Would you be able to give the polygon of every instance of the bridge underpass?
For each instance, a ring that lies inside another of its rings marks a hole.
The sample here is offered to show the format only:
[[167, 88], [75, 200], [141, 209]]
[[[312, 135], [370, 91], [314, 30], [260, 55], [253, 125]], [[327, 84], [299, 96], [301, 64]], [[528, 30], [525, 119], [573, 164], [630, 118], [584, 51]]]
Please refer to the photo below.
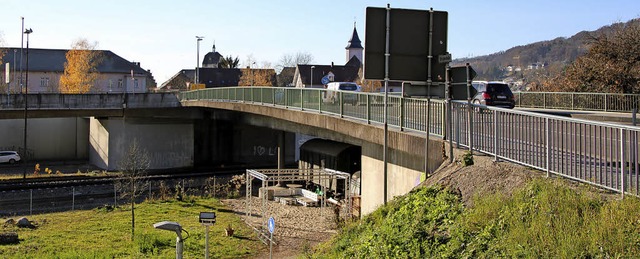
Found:
[[[233, 117], [235, 122], [243, 124], [313, 136], [320, 138], [361, 146], [361, 213], [368, 214], [384, 203], [385, 179], [384, 174], [383, 151], [384, 129], [379, 125], [367, 125], [356, 121], [325, 115], [243, 103], [196, 101], [187, 101], [182, 104], [187, 107], [197, 107], [208, 108], [212, 111], [224, 110], [229, 112], [228, 116]], [[414, 132], [390, 130], [389, 135], [387, 190], [387, 197], [390, 201], [394, 196], [406, 194], [420, 182], [425, 170], [425, 159], [429, 160], [429, 172], [440, 166], [444, 159], [442, 155], [443, 141], [438, 138], [429, 138], [429, 152], [425, 152], [425, 136]]]

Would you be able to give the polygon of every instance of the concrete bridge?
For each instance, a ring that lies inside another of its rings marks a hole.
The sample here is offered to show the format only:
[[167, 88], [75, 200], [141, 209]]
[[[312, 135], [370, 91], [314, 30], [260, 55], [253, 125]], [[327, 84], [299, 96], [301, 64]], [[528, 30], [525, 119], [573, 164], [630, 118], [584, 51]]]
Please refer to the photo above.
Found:
[[[425, 156], [425, 134], [410, 131], [390, 130], [388, 141], [388, 168], [386, 178], [383, 169], [383, 147], [384, 133], [383, 126], [378, 123], [364, 123], [339, 116], [306, 112], [248, 102], [223, 102], [203, 100], [183, 100], [175, 93], [146, 93], [142, 94], [90, 94], [78, 95], [56, 94], [29, 94], [26, 99], [29, 122], [28, 147], [34, 154], [32, 160], [43, 159], [89, 159], [91, 163], [108, 170], [116, 170], [127, 155], [127, 147], [134, 139], [149, 151], [154, 169], [202, 166], [214, 166], [221, 167], [244, 162], [249, 164], [272, 165], [278, 164], [276, 150], [278, 146], [283, 149], [282, 163], [296, 163], [295, 154], [299, 145], [296, 136], [302, 134], [350, 144], [361, 147], [361, 178], [362, 194], [361, 207], [363, 214], [373, 210], [386, 199], [406, 193], [419, 183], [427, 164], [432, 171], [442, 163], [442, 138], [435, 137], [429, 140], [433, 152]], [[22, 142], [22, 125], [24, 118], [25, 95], [1, 95], [0, 100], [0, 118], [4, 124], [13, 123], [14, 142], [1, 145], [19, 147]], [[72, 122], [52, 123], [38, 122], [39, 118], [45, 120], [74, 118]], [[73, 152], [66, 151], [65, 144], [54, 142], [60, 139], [73, 143]], [[57, 147], [52, 150], [48, 149], [49, 144]], [[48, 129], [58, 128], [54, 134]], [[59, 157], [61, 153], [69, 153], [64, 157]], [[384, 185], [385, 177], [388, 184]]]
[[[386, 107], [383, 95], [372, 93], [356, 93], [340, 92], [336, 101], [323, 98], [326, 90], [264, 87], [233, 87], [179, 93], [114, 95], [108, 94], [76, 95], [29, 95], [27, 99], [29, 123], [44, 117], [84, 116], [81, 123], [69, 129], [64, 122], [56, 136], [33, 141], [31, 137], [52, 135], [49, 126], [30, 127], [28, 150], [34, 150], [34, 158], [47, 159], [46, 154], [65, 155], [78, 159], [88, 158], [92, 163], [113, 171], [126, 156], [127, 147], [135, 139], [150, 151], [152, 169], [201, 166], [257, 165], [262, 164], [272, 166], [280, 162], [295, 163], [300, 134], [352, 144], [361, 148], [362, 213], [367, 213], [391, 197], [405, 193], [418, 184], [423, 173], [435, 169], [444, 160], [444, 138], [462, 148], [468, 148], [523, 165], [626, 194], [639, 195], [638, 166], [619, 166], [640, 164], [637, 139], [640, 135], [640, 128], [560, 117], [521, 111], [471, 105], [461, 102], [446, 103], [439, 100], [417, 99], [391, 96]], [[24, 116], [24, 96], [2, 96], [0, 100], [2, 107], [0, 117], [18, 124]], [[383, 167], [384, 121], [389, 124], [387, 175]], [[18, 141], [12, 146], [20, 146], [22, 137], [19, 124], [0, 131], [13, 133], [14, 137], [4, 141]], [[75, 155], [68, 152], [69, 140], [74, 141]], [[278, 162], [276, 151], [279, 147], [284, 151]], [[624, 99], [623, 104], [637, 102]], [[31, 133], [33, 127], [42, 131]], [[550, 100], [546, 93], [542, 100]], [[2, 144], [3, 149], [12, 145]]]

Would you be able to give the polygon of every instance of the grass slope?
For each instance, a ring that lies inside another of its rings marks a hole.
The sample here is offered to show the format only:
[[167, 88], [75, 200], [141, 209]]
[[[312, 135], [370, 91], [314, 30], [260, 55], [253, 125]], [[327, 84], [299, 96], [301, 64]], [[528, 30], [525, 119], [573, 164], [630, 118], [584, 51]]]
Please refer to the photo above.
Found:
[[[232, 212], [225, 210], [223, 205], [216, 200], [202, 198], [187, 202], [171, 201], [155, 201], [142, 203], [136, 206], [136, 240], [131, 242], [131, 213], [127, 206], [112, 211], [98, 210], [78, 211], [37, 215], [28, 218], [39, 226], [34, 229], [19, 229], [12, 226], [3, 228], [2, 232], [13, 231], [19, 233], [20, 243], [12, 245], [0, 245], [0, 258], [175, 258], [175, 245], [176, 235], [172, 232], [154, 229], [152, 224], [165, 220], [178, 222], [189, 232], [189, 236], [184, 242], [184, 258], [204, 258], [205, 244], [205, 227], [198, 223], [199, 211], [216, 211], [218, 221], [209, 230], [210, 244], [209, 249], [211, 258], [235, 258], [251, 256], [263, 249], [264, 245], [255, 239], [252, 231]], [[235, 230], [234, 237], [224, 237], [224, 230], [230, 224]]]
[[322, 258], [430, 258], [434, 257], [453, 258], [490, 258], [517, 257], [570, 258], [635, 257], [640, 254], [640, 201], [632, 196], [621, 200], [607, 201], [582, 189], [571, 189], [554, 180], [536, 179], [509, 197], [499, 194], [474, 197], [474, 207], [465, 209], [458, 195], [440, 187], [419, 188], [407, 195], [397, 198], [361, 220], [348, 226], [338, 235], [330, 241], [321, 245], [311, 257]]

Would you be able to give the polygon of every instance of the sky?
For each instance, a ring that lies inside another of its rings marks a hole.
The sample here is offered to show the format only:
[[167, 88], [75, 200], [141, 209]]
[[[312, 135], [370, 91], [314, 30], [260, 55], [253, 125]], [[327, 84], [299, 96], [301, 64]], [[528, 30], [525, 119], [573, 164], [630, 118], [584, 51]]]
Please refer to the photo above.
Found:
[[0, 37], [5, 47], [20, 47], [23, 16], [25, 27], [34, 30], [29, 39], [29, 48], [69, 49], [74, 41], [82, 39], [97, 43], [97, 49], [109, 50], [130, 61], [140, 62], [142, 68], [150, 70], [159, 86], [182, 69], [195, 69], [198, 50], [196, 36], [204, 36], [199, 51], [200, 62], [215, 42], [216, 50], [225, 56], [239, 57], [242, 66], [246, 65], [249, 57], [253, 58], [258, 66], [277, 65], [283, 55], [306, 51], [314, 57], [314, 64], [345, 64], [345, 48], [353, 30], [354, 22], [364, 46], [365, 9], [369, 6], [410, 9], [448, 11], [448, 49], [454, 59], [491, 54], [516, 46], [559, 37], [569, 37], [581, 31], [592, 30], [616, 22], [623, 22], [640, 17], [640, 0], [528, 0], [524, 1], [502, 0], [478, 1], [469, 0], [393, 1], [327, 0], [323, 1], [303, 0], [185, 0], [179, 1], [157, 0], [112, 0], [108, 1], [44, 0], [0, 0], [0, 7], [3, 11], [0, 17]]

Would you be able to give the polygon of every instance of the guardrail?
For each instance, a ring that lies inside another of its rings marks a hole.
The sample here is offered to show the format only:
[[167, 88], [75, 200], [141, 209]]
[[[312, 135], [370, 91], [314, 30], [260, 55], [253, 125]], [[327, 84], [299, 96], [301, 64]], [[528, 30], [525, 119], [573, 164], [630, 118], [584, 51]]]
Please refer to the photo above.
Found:
[[474, 105], [455, 101], [452, 105], [452, 129], [458, 129], [452, 133], [452, 142], [459, 146], [465, 147], [491, 155], [497, 159], [503, 159], [547, 172], [547, 175], [554, 174], [624, 194], [640, 195], [640, 181], [638, 174], [640, 169], [639, 144], [640, 127], [636, 127], [591, 121], [513, 110]]
[[514, 92], [517, 107], [530, 108], [559, 109], [574, 110], [604, 111], [611, 112], [632, 112], [634, 108], [637, 109], [640, 105], [640, 95], [636, 94], [595, 93], [582, 93], [560, 92]]
[[[277, 106], [290, 109], [295, 109], [307, 111], [315, 111], [319, 113], [336, 115], [342, 118], [349, 118], [359, 120], [368, 124], [377, 123], [384, 123], [384, 95], [376, 93], [369, 93], [342, 91], [332, 91], [321, 89], [260, 87], [228, 87], [226, 88], [213, 88], [184, 92], [180, 94], [181, 101], [198, 100], [229, 101], [248, 102], [263, 105]], [[429, 134], [444, 137], [444, 113], [444, 100], [405, 98], [398, 96], [389, 96], [388, 103], [388, 125], [397, 127], [401, 130], [409, 130], [425, 132], [429, 129]]]
[[4, 94], [0, 94], [0, 109], [17, 110], [24, 109], [25, 103], [25, 99], [29, 110], [46, 109], [122, 109], [126, 103], [126, 108], [163, 108], [180, 107], [180, 102], [176, 93], [130, 93], [124, 94], [120, 93], [116, 94], [108, 93], [70, 94], [48, 93], [35, 93], [31, 94], [12, 94], [8, 95]]
[[[625, 194], [640, 196], [640, 181], [638, 174], [640, 169], [639, 148], [640, 127], [636, 127], [582, 120], [521, 111], [475, 105], [457, 101], [449, 102], [450, 108], [443, 100], [431, 100], [388, 96], [388, 124], [403, 130], [408, 129], [424, 132], [428, 130], [431, 135], [445, 137], [459, 147], [464, 147], [494, 156], [496, 160], [502, 159], [545, 171], [548, 175], [553, 174]], [[245, 102], [261, 105], [278, 106], [289, 109], [309, 110], [361, 120], [366, 123], [380, 123], [384, 121], [384, 96], [378, 93], [328, 92], [322, 89], [274, 88], [270, 87], [258, 88], [237, 87], [208, 89], [181, 93], [181, 101], [198, 100]], [[575, 96], [592, 96], [575, 94], [572, 108], [576, 110], [576, 104], [587, 103], [588, 98]], [[554, 105], [547, 101], [542, 108], [567, 108], [559, 104]], [[617, 109], [607, 106], [607, 110], [622, 110], [628, 101], [621, 101]], [[608, 93], [605, 98], [613, 98]], [[447, 119], [447, 110], [451, 111]], [[530, 100], [532, 95], [526, 95]]]

